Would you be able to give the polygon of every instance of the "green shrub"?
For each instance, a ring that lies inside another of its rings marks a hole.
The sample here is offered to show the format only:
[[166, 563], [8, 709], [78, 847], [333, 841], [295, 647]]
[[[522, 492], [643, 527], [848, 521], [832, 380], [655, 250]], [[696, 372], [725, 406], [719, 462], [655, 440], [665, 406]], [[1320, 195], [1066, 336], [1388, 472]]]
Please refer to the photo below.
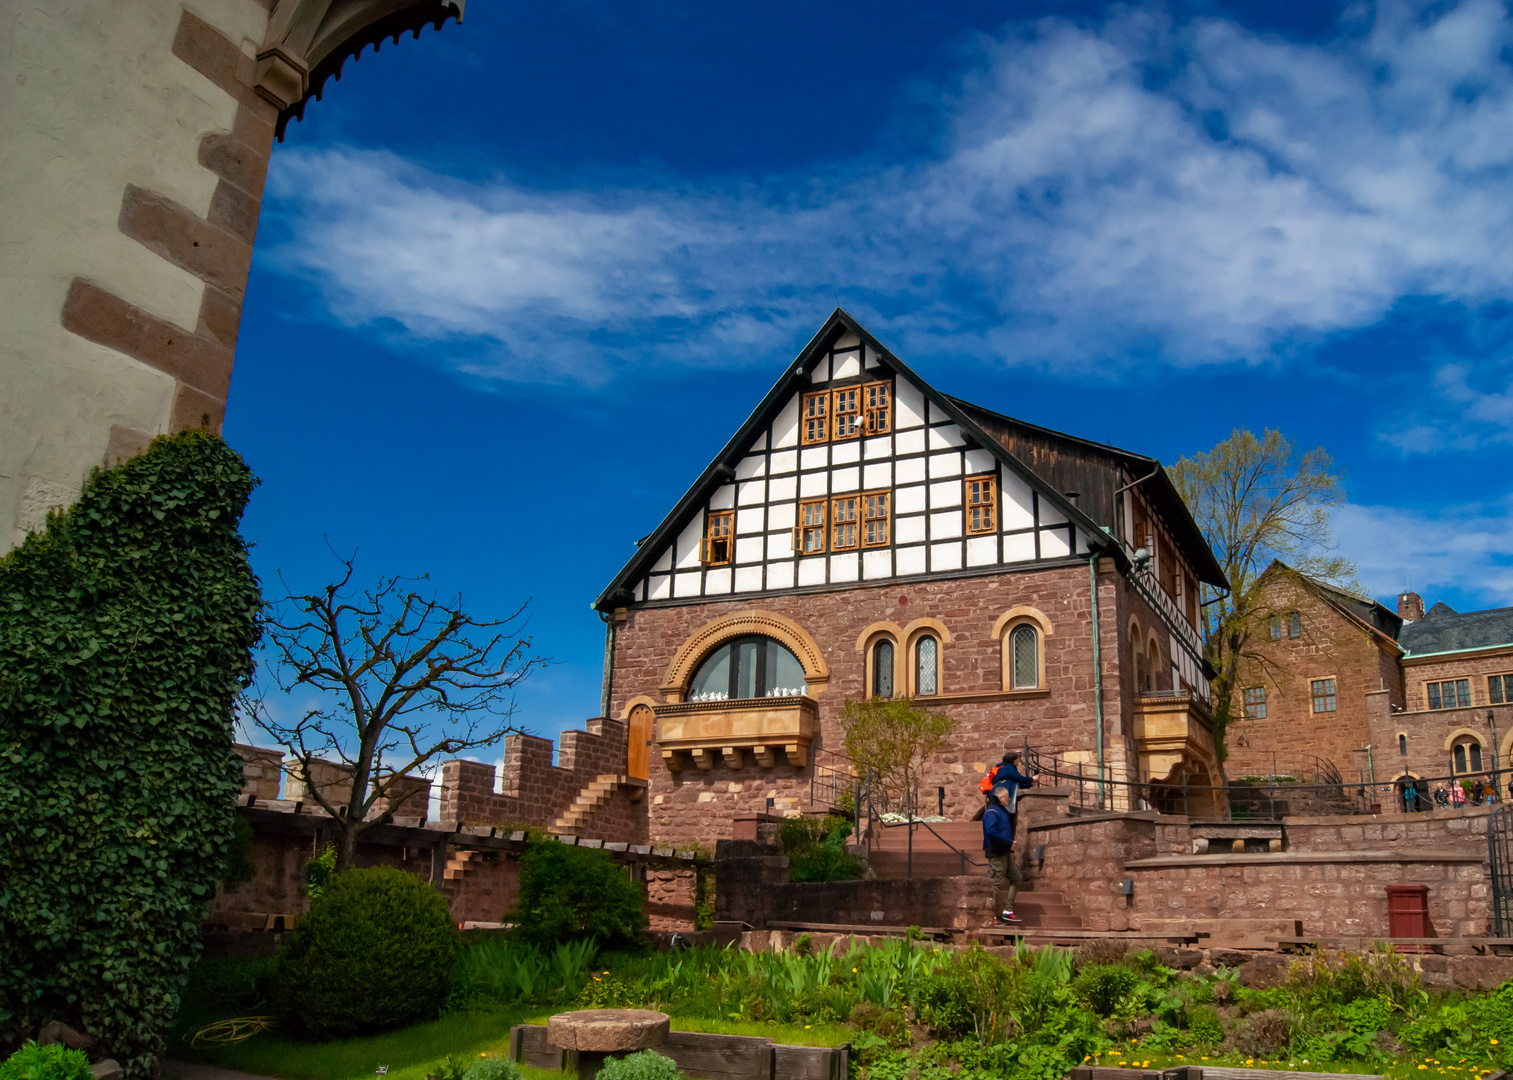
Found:
[[402, 1025], [435, 1016], [446, 999], [457, 942], [446, 900], [427, 883], [396, 868], [369, 868], [340, 873], [295, 928], [279, 958], [276, 977], [276, 1007], [286, 1030], [319, 1038], [337, 1037]]
[[1188, 1031], [1190, 1044], [1204, 1047], [1215, 1047], [1224, 1041], [1225, 1033], [1223, 1023], [1216, 1010], [1210, 1005], [1196, 1005], [1188, 1011]]
[[648, 1049], [620, 1058], [612, 1058], [605, 1061], [597, 1075], [604, 1080], [682, 1080], [684, 1074], [672, 1059]]
[[1127, 967], [1117, 964], [1091, 964], [1084, 967], [1073, 981], [1073, 992], [1101, 1016], [1112, 1016], [1119, 1007], [1139, 986], [1140, 980], [1136, 972]]
[[850, 820], [832, 815], [821, 818], [796, 818], [785, 821], [778, 829], [778, 846], [789, 859], [789, 880], [795, 882], [821, 882], [859, 879], [864, 871], [860, 861], [846, 851], [846, 840], [853, 829]]
[[524, 1074], [517, 1064], [507, 1059], [497, 1058], [480, 1058], [467, 1069], [463, 1076], [463, 1080], [524, 1080]]
[[251, 677], [261, 599], [237, 526], [256, 480], [240, 457], [215, 434], [191, 431], [155, 439], [145, 454], [89, 478], [77, 503], [0, 560], [0, 883], [0, 970], [0, 1032], [30, 1031], [55, 1018], [95, 1037], [133, 1079], [150, 1074], [180, 1003], [185, 978], [201, 948], [200, 925], [227, 870], [243, 769], [233, 749], [232, 704]]
[[516, 907], [507, 917], [516, 924], [516, 935], [525, 942], [548, 948], [562, 942], [592, 940], [605, 949], [633, 943], [647, 923], [640, 889], [604, 851], [565, 845], [552, 839], [532, 843], [520, 860], [519, 891]]
[[70, 1049], [60, 1044], [41, 1046], [30, 1040], [0, 1066], [0, 1080], [93, 1080], [88, 1058], [82, 1051]]

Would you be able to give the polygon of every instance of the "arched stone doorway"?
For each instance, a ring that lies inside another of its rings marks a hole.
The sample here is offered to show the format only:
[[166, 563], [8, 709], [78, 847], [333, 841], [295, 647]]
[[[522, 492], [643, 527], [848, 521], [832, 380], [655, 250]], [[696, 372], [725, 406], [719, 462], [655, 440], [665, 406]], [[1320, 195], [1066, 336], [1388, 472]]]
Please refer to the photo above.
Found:
[[224, 414], [267, 167], [274, 142], [346, 62], [370, 46], [462, 18], [465, 0], [207, 0], [191, 10], [156, 0], [87, 0], [61, 8], [47, 0], [19, 0], [8, 13], [14, 40], [0, 62], [8, 103], [7, 125], [0, 132], [0, 192], [9, 213], [0, 216], [8, 269], [0, 269], [0, 299], [11, 316], [0, 327], [0, 414], [8, 417], [0, 441], [0, 553], [16, 545], [53, 507], [72, 502], [90, 468], [135, 455], [156, 435], [206, 423], [218, 429]]

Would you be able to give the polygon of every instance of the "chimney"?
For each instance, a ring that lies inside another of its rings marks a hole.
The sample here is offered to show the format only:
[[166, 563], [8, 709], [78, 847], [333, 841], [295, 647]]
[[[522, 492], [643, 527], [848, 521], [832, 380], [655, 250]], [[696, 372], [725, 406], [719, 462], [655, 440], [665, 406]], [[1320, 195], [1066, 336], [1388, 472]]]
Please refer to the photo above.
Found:
[[1064, 494], [1070, 502], [1073, 507], [1077, 507], [1080, 496], [1080, 492], [1076, 491], [1066, 491]]
[[1420, 620], [1424, 617], [1425, 612], [1423, 600], [1419, 594], [1412, 592], [1403, 592], [1398, 595], [1397, 606], [1397, 613], [1405, 622]]

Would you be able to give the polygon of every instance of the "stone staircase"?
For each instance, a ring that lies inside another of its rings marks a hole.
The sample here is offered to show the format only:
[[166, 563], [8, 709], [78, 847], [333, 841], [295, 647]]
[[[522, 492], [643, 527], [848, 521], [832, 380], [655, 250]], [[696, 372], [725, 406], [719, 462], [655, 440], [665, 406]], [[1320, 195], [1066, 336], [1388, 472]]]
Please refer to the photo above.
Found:
[[459, 881], [464, 878], [468, 870], [481, 864], [483, 852], [470, 850], [458, 850], [450, 853], [444, 868], [443, 877], [444, 881]]
[[619, 786], [631, 782], [627, 775], [602, 774], [580, 790], [567, 811], [548, 827], [548, 832], [557, 835], [578, 835], [589, 819], [608, 801]]
[[[987, 886], [986, 860], [982, 853], [982, 827], [980, 822], [931, 823], [933, 833], [922, 825], [916, 827], [913, 838], [913, 876], [917, 878], [938, 877], [967, 877], [982, 882], [985, 895]], [[1074, 913], [1060, 892], [1048, 889], [1028, 878], [1015, 899], [1015, 909], [1028, 932], [1082, 929], [1082, 919]], [[903, 826], [880, 828], [874, 839], [869, 865], [876, 878], [902, 879], [909, 875], [908, 830]], [[1054, 933], [1036, 936], [1036, 941], [1055, 940]], [[984, 911], [989, 898], [984, 895]]]

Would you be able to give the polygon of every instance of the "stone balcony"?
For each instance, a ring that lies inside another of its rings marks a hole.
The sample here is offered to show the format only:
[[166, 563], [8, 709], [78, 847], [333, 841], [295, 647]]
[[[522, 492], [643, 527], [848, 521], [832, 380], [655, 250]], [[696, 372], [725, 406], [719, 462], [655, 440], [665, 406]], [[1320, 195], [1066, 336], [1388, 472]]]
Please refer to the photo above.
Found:
[[698, 769], [709, 770], [719, 760], [732, 769], [742, 768], [748, 751], [759, 767], [772, 769], [781, 753], [792, 766], [801, 767], [807, 764], [810, 745], [818, 729], [818, 703], [806, 696], [790, 696], [672, 703], [655, 706], [656, 741], [668, 770], [678, 773], [689, 759]]

